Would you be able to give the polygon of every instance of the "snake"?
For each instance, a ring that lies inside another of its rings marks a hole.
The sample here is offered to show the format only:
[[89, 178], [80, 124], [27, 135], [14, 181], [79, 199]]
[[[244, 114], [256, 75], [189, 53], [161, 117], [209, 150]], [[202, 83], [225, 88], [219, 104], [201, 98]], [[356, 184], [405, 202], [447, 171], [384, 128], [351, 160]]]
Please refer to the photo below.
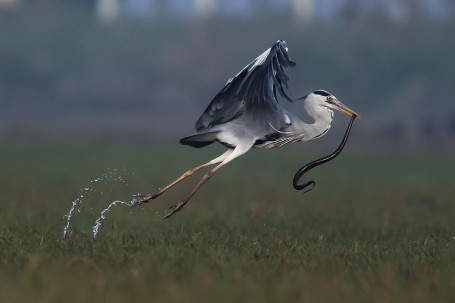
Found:
[[313, 180], [306, 181], [300, 184], [299, 183], [301, 178], [310, 170], [314, 168], [327, 162], [332, 160], [340, 154], [346, 144], [354, 121], [357, 117], [356, 115], [352, 115], [349, 123], [346, 130], [343, 138], [340, 144], [336, 149], [336, 150], [328, 155], [308, 163], [300, 168], [295, 174], [293, 180], [293, 186], [295, 190], [302, 190], [306, 189], [304, 193], [308, 192], [312, 190], [317, 183]]

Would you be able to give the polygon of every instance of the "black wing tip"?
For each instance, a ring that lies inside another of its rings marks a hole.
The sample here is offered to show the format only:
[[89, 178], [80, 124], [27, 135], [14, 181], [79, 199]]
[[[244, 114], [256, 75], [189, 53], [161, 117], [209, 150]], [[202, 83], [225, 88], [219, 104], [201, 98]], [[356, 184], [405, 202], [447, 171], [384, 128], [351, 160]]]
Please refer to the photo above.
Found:
[[288, 49], [287, 44], [284, 40], [277, 40], [271, 47], [271, 53], [282, 52], [286, 54], [288, 53]]
[[276, 41], [272, 47], [280, 46], [286, 49], [287, 48], [287, 44], [286, 41], [285, 41], [281, 39], [280, 39]]
[[293, 101], [292, 97], [290, 96], [288, 87], [287, 82], [289, 78], [287, 76], [283, 71], [282, 67], [292, 67], [296, 66], [296, 63], [290, 59], [288, 53], [288, 49], [286, 41], [279, 39], [272, 47], [273, 51], [275, 49], [273, 57], [275, 57], [277, 61], [276, 60], [277, 65], [276, 68], [279, 72], [281, 69], [281, 73], [277, 73], [277, 77], [274, 80], [276, 86], [274, 91], [275, 99], [277, 99], [276, 92], [277, 91], [287, 100], [292, 103]]
[[273, 53], [281, 52], [285, 57], [285, 62], [283, 62], [287, 68], [287, 66], [293, 67], [297, 64], [293, 61], [289, 59], [288, 53], [288, 49], [286, 41], [279, 39], [281, 40], [277, 40], [272, 46], [271, 49], [275, 51]]
[[196, 134], [179, 139], [179, 143], [183, 145], [187, 145], [192, 147], [199, 148], [204, 147], [213, 143], [217, 140], [216, 135], [221, 131], [211, 131], [207, 132], [197, 133]]

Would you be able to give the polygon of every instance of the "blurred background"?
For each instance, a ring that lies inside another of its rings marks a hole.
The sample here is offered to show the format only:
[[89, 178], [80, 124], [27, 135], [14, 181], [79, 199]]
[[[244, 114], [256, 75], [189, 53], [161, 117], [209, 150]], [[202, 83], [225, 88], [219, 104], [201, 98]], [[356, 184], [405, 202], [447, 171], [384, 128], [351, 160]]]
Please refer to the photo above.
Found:
[[[5, 139], [104, 138], [121, 142], [125, 140], [141, 140], [176, 143], [179, 138], [193, 132], [194, 122], [226, 81], [278, 39], [287, 41], [291, 59], [298, 63], [294, 69], [288, 69], [291, 93], [297, 98], [315, 89], [327, 89], [365, 118], [354, 125], [353, 145], [373, 147], [392, 145], [410, 147], [433, 146], [454, 147], [455, 137], [455, 1], [449, 0], [218, 0], [101, 0], [58, 1], [47, 0], [0, 0], [0, 139]], [[335, 130], [328, 140], [339, 140], [348, 119], [337, 114]], [[302, 108], [295, 104], [290, 106], [300, 112]]]

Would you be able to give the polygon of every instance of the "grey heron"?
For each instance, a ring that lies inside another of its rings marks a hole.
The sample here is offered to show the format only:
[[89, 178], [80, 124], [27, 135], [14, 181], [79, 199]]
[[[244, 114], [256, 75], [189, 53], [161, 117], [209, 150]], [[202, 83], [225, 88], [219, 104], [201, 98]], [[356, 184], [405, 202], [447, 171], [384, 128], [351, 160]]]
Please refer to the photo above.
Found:
[[288, 101], [293, 101], [288, 91], [288, 77], [283, 68], [295, 66], [294, 62], [289, 59], [286, 42], [279, 40], [268, 49], [247, 65], [238, 73], [228, 80], [226, 84], [213, 99], [196, 122], [196, 133], [180, 140], [181, 144], [197, 148], [205, 147], [217, 141], [228, 148], [223, 154], [208, 162], [188, 170], [175, 180], [157, 192], [142, 196], [138, 199], [138, 204], [150, 202], [178, 183], [204, 168], [217, 164], [207, 172], [188, 195], [174, 206], [164, 218], [168, 218], [182, 209], [204, 183], [217, 171], [226, 164], [249, 151], [253, 147], [257, 148], [268, 149], [282, 146], [290, 143], [313, 140], [322, 137], [330, 129], [333, 118], [333, 110], [337, 110], [351, 116], [360, 117], [357, 113], [349, 108], [328, 92], [324, 90], [316, 90], [302, 98], [306, 112], [315, 122], [308, 124], [299, 119], [296, 115], [284, 108], [280, 102], [279, 96]]

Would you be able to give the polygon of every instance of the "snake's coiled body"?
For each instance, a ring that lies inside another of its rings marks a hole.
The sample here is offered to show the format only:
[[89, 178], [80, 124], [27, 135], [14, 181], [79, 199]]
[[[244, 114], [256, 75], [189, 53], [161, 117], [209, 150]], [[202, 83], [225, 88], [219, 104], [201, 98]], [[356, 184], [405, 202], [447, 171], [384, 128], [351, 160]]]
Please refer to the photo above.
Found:
[[307, 181], [299, 185], [299, 181], [305, 173], [313, 168], [325, 163], [333, 159], [340, 154], [344, 147], [348, 139], [351, 129], [353, 123], [357, 116], [353, 115], [352, 116], [341, 143], [334, 152], [326, 156], [319, 159], [313, 161], [305, 165], [298, 170], [294, 176], [293, 181], [293, 185], [294, 189], [299, 190], [303, 190], [311, 186], [311, 188], [307, 189], [305, 192], [312, 190], [316, 184], [314, 180]]

